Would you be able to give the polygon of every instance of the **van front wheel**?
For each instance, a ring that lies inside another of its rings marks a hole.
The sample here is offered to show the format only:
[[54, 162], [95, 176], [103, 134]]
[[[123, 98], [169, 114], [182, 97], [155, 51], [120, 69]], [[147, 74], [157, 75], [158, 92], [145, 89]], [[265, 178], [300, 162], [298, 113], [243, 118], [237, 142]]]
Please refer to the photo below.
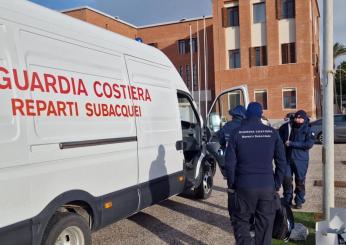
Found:
[[48, 225], [45, 232], [43, 241], [42, 245], [91, 245], [91, 232], [87, 224], [83, 218], [79, 215], [74, 213], [56, 213], [51, 220]]
[[195, 197], [201, 199], [205, 199], [209, 198], [212, 192], [213, 182], [213, 172], [211, 168], [206, 168], [208, 169], [203, 169], [202, 176], [202, 180], [200, 184], [195, 190]]

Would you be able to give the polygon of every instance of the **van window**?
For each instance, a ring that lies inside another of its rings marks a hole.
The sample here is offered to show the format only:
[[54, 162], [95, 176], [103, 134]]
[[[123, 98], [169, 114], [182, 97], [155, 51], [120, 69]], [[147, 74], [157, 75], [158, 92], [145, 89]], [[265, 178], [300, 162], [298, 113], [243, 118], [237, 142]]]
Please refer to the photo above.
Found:
[[238, 105], [245, 105], [244, 96], [242, 91], [240, 90], [231, 90], [233, 91], [226, 92], [220, 95], [216, 100], [213, 107], [210, 112], [209, 117], [209, 127], [212, 132], [216, 132], [220, 130], [227, 122], [231, 120], [231, 117], [228, 110], [232, 109]]
[[189, 100], [185, 97], [179, 97], [178, 99], [179, 105], [179, 109], [180, 113], [181, 121], [183, 121], [195, 124], [198, 122], [197, 119], [196, 115], [192, 106]]

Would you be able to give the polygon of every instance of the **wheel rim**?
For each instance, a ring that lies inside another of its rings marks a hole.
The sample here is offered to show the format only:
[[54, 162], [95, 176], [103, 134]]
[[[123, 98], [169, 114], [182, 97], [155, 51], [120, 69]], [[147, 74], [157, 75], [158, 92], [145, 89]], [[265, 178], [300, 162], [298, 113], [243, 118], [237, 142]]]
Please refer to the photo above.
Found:
[[82, 230], [79, 227], [73, 226], [65, 228], [58, 237], [55, 243], [55, 245], [83, 245], [85, 244], [84, 237]]
[[205, 173], [203, 179], [203, 188], [205, 193], [207, 194], [211, 191], [212, 185], [212, 179], [210, 171], [209, 171]]

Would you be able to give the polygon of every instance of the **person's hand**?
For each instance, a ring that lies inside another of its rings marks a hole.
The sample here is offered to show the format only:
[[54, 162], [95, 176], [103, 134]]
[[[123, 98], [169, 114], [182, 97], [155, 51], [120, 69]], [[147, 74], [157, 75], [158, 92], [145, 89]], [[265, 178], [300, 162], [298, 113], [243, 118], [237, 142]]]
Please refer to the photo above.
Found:
[[285, 144], [288, 148], [291, 144], [291, 141], [288, 140], [288, 142], [287, 140]]

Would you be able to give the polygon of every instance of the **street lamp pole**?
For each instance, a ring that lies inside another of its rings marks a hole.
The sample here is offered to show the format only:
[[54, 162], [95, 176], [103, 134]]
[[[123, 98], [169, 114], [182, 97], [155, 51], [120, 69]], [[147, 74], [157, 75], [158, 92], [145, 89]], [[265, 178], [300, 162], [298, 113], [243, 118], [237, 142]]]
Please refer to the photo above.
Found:
[[324, 51], [323, 60], [324, 58], [323, 67], [324, 80], [323, 83], [323, 151], [324, 175], [324, 200], [323, 204], [325, 219], [330, 220], [330, 208], [334, 207], [335, 203], [334, 196], [334, 121], [333, 98], [334, 75], [333, 62], [333, 5], [334, 0], [324, 0], [323, 3], [324, 10], [323, 21], [324, 32], [323, 39], [323, 53]]

